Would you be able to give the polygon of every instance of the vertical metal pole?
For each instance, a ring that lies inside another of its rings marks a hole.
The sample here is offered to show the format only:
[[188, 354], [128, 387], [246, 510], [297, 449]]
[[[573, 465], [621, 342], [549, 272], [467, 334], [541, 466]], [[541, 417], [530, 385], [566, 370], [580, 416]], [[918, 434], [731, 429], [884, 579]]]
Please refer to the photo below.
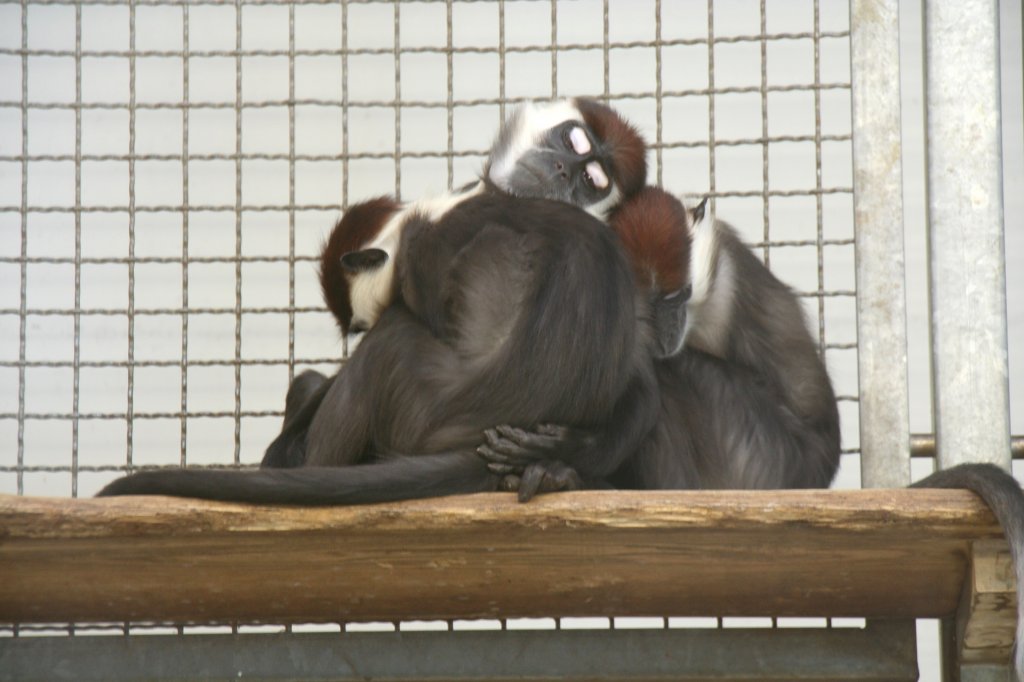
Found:
[[243, 275], [242, 260], [243, 218], [242, 208], [243, 186], [243, 146], [242, 142], [243, 100], [243, 43], [242, 38], [243, 16], [243, 4], [241, 0], [235, 0], [236, 42], [235, 72], [236, 86], [234, 107], [235, 121], [235, 260], [234, 347], [234, 406], [233, 410], [234, 432], [234, 446], [233, 463], [237, 465], [240, 461], [241, 423], [241, 389], [242, 303], [242, 279]]
[[860, 433], [862, 484], [866, 487], [894, 487], [907, 485], [910, 478], [906, 312], [904, 258], [899, 57], [899, 0], [853, 0], [851, 7], [851, 63], [858, 339], [858, 363], [860, 394]]
[[28, 84], [29, 80], [28, 61], [28, 0], [21, 0], [21, 134], [20, 253], [19, 266], [20, 292], [19, 307], [18, 418], [16, 475], [17, 495], [24, 495], [25, 461], [26, 390], [27, 384], [27, 343], [28, 233], [28, 205], [29, 107]]
[[986, 461], [1010, 468], [1005, 270], [1003, 229], [998, 0], [966, 0], [958, 3], [930, 0], [925, 4], [926, 86], [930, 283], [933, 389], [938, 465], [943, 468], [967, 461]]
[[189, 233], [190, 210], [189, 177], [190, 149], [189, 129], [190, 113], [190, 80], [189, 5], [182, 5], [182, 73], [183, 77], [182, 136], [181, 144], [182, 156], [182, 241], [181, 248], [182, 302], [181, 325], [180, 378], [180, 446], [179, 463], [183, 468], [187, 462], [188, 428], [188, 379], [189, 365], [188, 360], [189, 312], [189, 266], [190, 256]]
[[[910, 449], [903, 216], [899, 36], [899, 0], [851, 0], [851, 93], [853, 145], [860, 435], [862, 487], [901, 487], [910, 482]], [[887, 623], [889, 640], [916, 657], [916, 625], [912, 619]]]

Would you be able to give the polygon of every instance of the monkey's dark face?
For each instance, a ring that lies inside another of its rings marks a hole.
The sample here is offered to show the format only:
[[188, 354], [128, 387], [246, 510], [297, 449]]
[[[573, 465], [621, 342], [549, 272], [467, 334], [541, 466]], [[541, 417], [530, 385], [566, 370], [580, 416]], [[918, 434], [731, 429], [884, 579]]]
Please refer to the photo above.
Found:
[[[670, 357], [681, 350], [685, 340], [687, 317], [693, 289], [690, 273], [692, 216], [677, 198], [657, 187], [645, 187], [614, 210], [608, 221], [619, 237], [633, 268], [638, 290], [645, 298], [655, 344], [655, 356], [663, 358]], [[702, 218], [704, 205], [700, 205]]]
[[485, 173], [488, 179], [503, 191], [516, 196], [546, 198], [576, 205], [600, 217], [617, 201], [620, 191], [617, 186], [614, 161], [610, 146], [596, 134], [572, 99], [528, 104], [515, 111], [503, 127], [492, 149]]
[[595, 204], [609, 196], [613, 189], [610, 168], [611, 159], [601, 144], [585, 124], [577, 120], [568, 120], [548, 130], [534, 147], [522, 154], [507, 180], [508, 191], [519, 196], [533, 196], [549, 198], [583, 207]]
[[654, 291], [651, 306], [651, 311], [656, 342], [655, 351], [655, 357], [666, 358], [676, 355], [682, 349], [685, 339], [685, 334], [687, 315], [687, 306], [692, 293], [692, 286], [688, 286], [671, 292]]

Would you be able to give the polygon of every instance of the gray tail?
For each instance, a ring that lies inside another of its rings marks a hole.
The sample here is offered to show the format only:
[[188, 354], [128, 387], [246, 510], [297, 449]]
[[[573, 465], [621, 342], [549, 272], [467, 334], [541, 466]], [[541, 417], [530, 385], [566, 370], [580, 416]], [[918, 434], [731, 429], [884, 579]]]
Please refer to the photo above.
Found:
[[1018, 601], [1017, 606], [1018, 616], [1014, 654], [1014, 672], [1018, 682], [1024, 682], [1024, 492], [1018, 482], [1004, 470], [992, 464], [961, 464], [935, 473], [911, 486], [921, 488], [958, 488], [971, 490], [986, 502], [1002, 527], [1010, 548], [1016, 577]]
[[251, 471], [196, 469], [184, 469], [141, 472], [115, 480], [99, 492], [98, 496], [147, 495], [163, 495], [219, 501], [265, 504], [312, 505], [350, 505], [424, 498], [496, 490], [497, 478], [487, 470], [485, 462], [474, 453], [446, 453], [431, 455], [393, 457], [376, 463], [346, 467], [304, 467], [289, 469], [264, 469]]

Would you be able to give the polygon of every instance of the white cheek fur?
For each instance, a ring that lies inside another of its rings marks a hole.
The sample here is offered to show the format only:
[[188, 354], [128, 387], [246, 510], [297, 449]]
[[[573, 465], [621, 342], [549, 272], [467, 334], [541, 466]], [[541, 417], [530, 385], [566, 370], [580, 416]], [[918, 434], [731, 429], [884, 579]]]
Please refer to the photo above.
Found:
[[717, 235], [713, 220], [706, 212], [704, 217], [691, 228], [692, 241], [691, 246], [691, 281], [692, 287], [691, 304], [696, 305], [702, 304], [710, 293], [717, 249]]
[[388, 254], [387, 260], [379, 267], [373, 270], [352, 275], [349, 281], [350, 303], [353, 312], [352, 325], [368, 329], [375, 325], [385, 307], [391, 304], [395, 295], [394, 281], [396, 277], [395, 264], [403, 230], [413, 215], [421, 215], [431, 221], [436, 221], [458, 204], [484, 191], [484, 184], [480, 182], [461, 193], [449, 193], [415, 202], [404, 207], [391, 217], [374, 239], [362, 248], [379, 248]]
[[353, 276], [350, 282], [350, 302], [352, 309], [352, 326], [368, 329], [375, 325], [385, 307], [392, 302], [393, 296], [394, 268], [394, 258], [389, 255], [388, 260], [378, 268], [370, 272], [359, 273]]

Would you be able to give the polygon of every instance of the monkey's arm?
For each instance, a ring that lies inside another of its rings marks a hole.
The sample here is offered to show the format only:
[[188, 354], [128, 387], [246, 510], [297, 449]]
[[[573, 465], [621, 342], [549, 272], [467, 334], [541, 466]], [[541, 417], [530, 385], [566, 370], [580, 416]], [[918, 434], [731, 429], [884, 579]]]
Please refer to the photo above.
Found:
[[[575, 473], [582, 481], [602, 482], [618, 470], [624, 461], [636, 452], [655, 426], [660, 412], [660, 396], [652, 365], [645, 364], [618, 400], [612, 414], [596, 429], [546, 424], [532, 430], [506, 425], [501, 425], [485, 431], [485, 442], [477, 451], [488, 463], [489, 468], [496, 473], [521, 475], [520, 499], [526, 501], [550, 482], [545, 480], [554, 475], [571, 482]], [[563, 470], [561, 465], [568, 465], [572, 473]]]

